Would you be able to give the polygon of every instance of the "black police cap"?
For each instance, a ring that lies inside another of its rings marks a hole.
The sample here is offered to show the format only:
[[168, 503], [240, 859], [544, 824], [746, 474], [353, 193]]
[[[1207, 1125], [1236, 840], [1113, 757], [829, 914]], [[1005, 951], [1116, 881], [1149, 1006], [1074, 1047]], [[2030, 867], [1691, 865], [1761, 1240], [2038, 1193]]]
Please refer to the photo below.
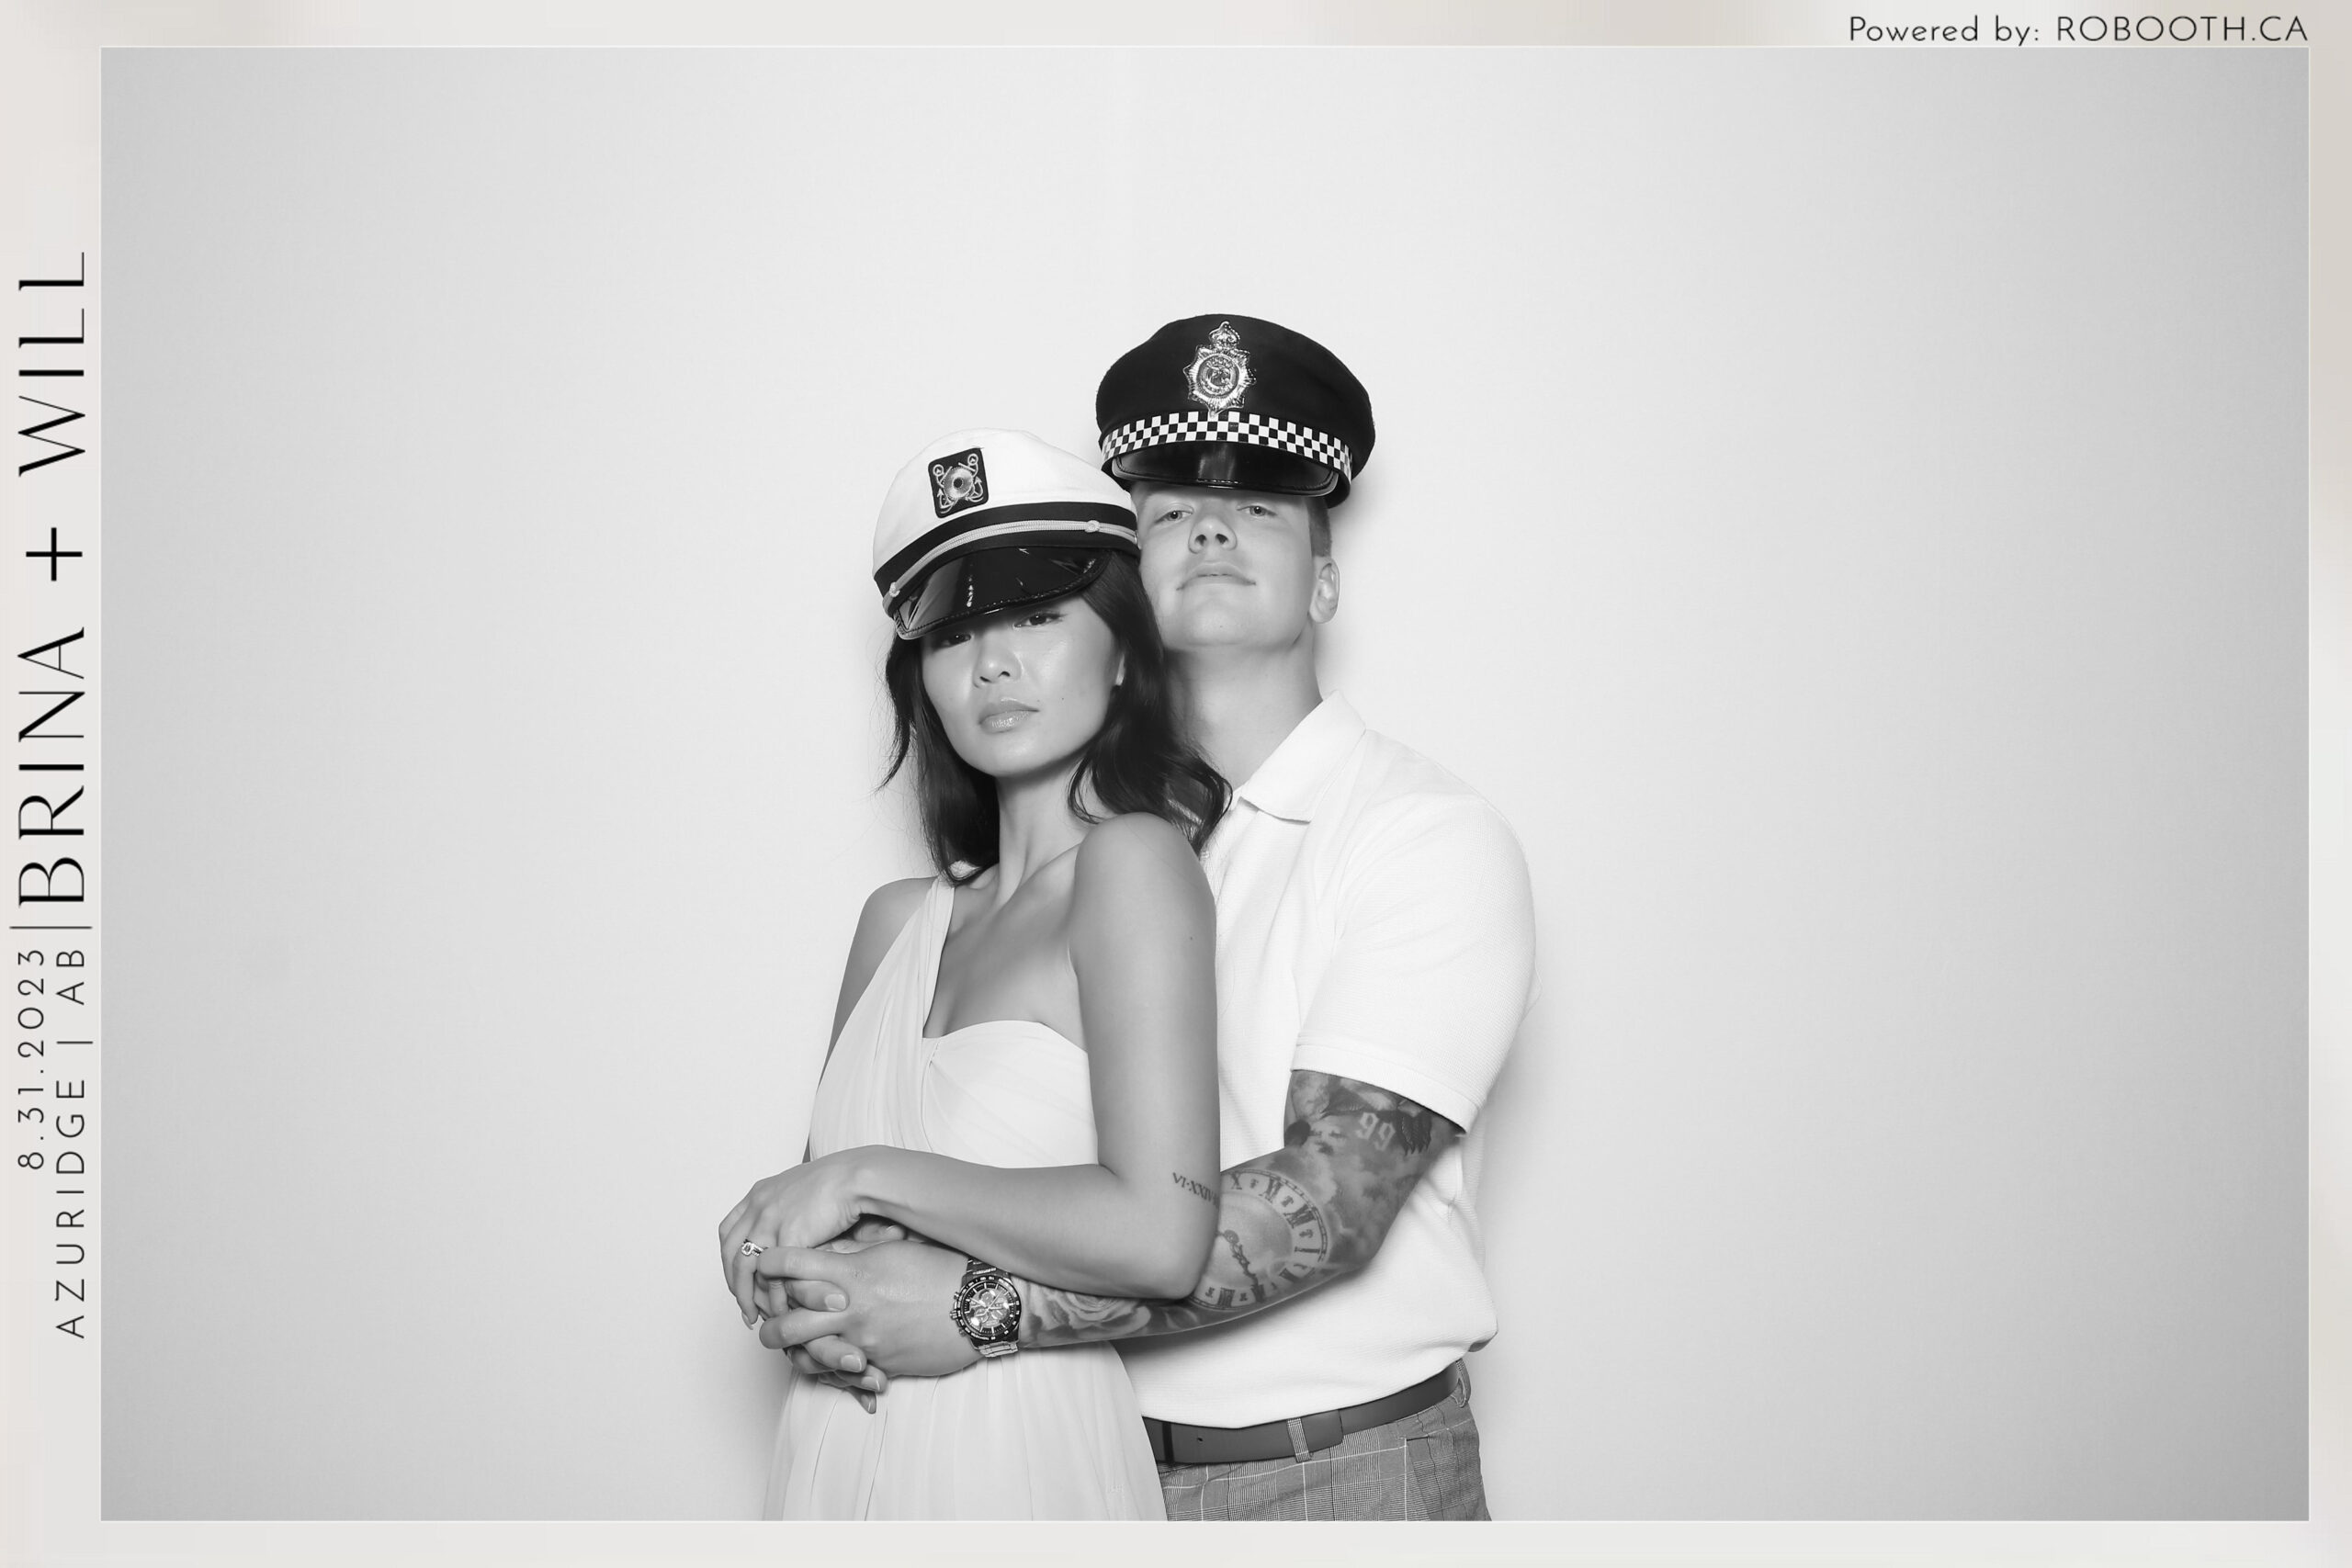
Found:
[[1096, 412], [1105, 471], [1119, 480], [1216, 486], [1325, 497], [1333, 506], [1345, 500], [1353, 479], [1367, 464], [1375, 433], [1368, 394], [1341, 361], [1315, 341], [1273, 322], [1246, 316], [1212, 314], [1170, 322], [1114, 363], [1097, 389]]

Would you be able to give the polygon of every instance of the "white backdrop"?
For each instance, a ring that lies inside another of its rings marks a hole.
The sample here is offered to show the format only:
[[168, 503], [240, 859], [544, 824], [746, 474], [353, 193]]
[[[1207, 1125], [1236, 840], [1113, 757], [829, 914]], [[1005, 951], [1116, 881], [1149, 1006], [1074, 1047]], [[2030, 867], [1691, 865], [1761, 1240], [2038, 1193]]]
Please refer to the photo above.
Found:
[[2303, 73], [2298, 54], [1069, 51], [116, 52], [106, 76], [108, 1204], [104, 1506], [108, 1517], [738, 1517], [755, 1511], [780, 1377], [719, 1293], [712, 1227], [750, 1180], [797, 1155], [851, 920], [871, 884], [920, 867], [877, 773], [882, 629], [865, 572], [872, 516], [889, 475], [922, 441], [961, 424], [1006, 423], [1083, 447], [1099, 370], [1165, 319], [1213, 310], [1272, 316], [1327, 342], [1372, 389], [1381, 442], [1337, 533], [1345, 586], [1325, 684], [1484, 790], [1518, 827], [1536, 880], [1544, 992], [1489, 1115], [1485, 1209], [1503, 1331], [1475, 1365], [1491, 1499], [1503, 1517], [2228, 1517], [2299, 1515], [2303, 1502]]

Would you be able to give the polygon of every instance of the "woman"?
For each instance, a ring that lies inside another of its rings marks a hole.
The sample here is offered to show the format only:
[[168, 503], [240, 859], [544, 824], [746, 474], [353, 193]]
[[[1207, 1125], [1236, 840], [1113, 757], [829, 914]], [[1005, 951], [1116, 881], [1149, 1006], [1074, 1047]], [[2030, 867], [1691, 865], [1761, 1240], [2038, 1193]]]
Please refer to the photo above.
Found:
[[899, 634], [886, 670], [897, 721], [891, 775], [911, 764], [937, 877], [887, 885], [867, 902], [849, 958], [805, 1165], [758, 1184], [721, 1226], [731, 1284], [748, 1303], [750, 1261], [768, 1247], [817, 1245], [875, 1215], [970, 1254], [956, 1316], [982, 1359], [956, 1376], [894, 1382], [878, 1398], [797, 1374], [787, 1394], [770, 1486], [769, 1517], [1160, 1517], [1157, 1475], [1124, 1369], [1109, 1347], [1014, 1354], [1020, 1303], [1008, 1273], [1109, 1295], [1172, 1298], [1190, 1291], [1206, 1257], [1217, 1177], [1213, 909], [1195, 852], [1227, 805], [1225, 783], [1176, 736], [1163, 651], [1135, 566], [1134, 519], [1123, 492], [1091, 464], [1018, 433], [981, 431], [934, 442], [895, 481], [877, 532], [876, 576]]

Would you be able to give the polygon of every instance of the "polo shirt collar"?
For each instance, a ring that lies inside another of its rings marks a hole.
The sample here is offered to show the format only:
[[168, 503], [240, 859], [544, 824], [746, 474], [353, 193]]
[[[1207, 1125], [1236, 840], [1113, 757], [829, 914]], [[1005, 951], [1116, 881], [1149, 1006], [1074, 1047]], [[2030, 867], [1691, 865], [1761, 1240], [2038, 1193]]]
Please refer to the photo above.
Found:
[[1237, 797], [1271, 815], [1295, 822], [1309, 822], [1330, 778], [1366, 731], [1366, 725], [1342, 696], [1333, 692], [1296, 725], [1249, 780], [1235, 790]]

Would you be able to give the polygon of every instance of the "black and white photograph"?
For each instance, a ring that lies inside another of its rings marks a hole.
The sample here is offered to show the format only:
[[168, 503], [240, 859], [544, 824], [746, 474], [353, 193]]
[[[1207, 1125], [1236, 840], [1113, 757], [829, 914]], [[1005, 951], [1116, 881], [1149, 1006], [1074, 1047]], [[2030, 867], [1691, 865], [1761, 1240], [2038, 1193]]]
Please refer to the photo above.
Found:
[[[9, 1362], [82, 1427], [11, 1418], [24, 1562], [204, 1550], [508, 1550], [614, 1520], [635, 1551], [825, 1560], [953, 1541], [864, 1522], [1165, 1521], [1174, 1529], [1036, 1539], [1191, 1556], [1190, 1523], [1452, 1522], [1374, 1538], [1405, 1553], [1798, 1551], [1805, 1520], [1884, 1527], [1888, 1552], [2218, 1551], [2321, 1562], [2328, 1455], [2346, 1453], [2342, 1264], [2340, 992], [2313, 956], [2341, 921], [2340, 676], [2342, 517], [2323, 527], [2321, 196], [2316, 18], [2254, 18], [2243, 38], [2093, 40], [2080, 17], [1815, 17], [1559, 39], [1290, 32], [669, 36], [288, 25], [110, 39], [94, 54], [95, 222], [18, 242], [8, 627], [17, 682], [19, 1079]], [[29, 1481], [41, 1434], [73, 1431], [84, 1481]], [[1905, 1521], [2142, 1532], [1942, 1537]], [[1870, 38], [1929, 19], [1984, 37]]]

